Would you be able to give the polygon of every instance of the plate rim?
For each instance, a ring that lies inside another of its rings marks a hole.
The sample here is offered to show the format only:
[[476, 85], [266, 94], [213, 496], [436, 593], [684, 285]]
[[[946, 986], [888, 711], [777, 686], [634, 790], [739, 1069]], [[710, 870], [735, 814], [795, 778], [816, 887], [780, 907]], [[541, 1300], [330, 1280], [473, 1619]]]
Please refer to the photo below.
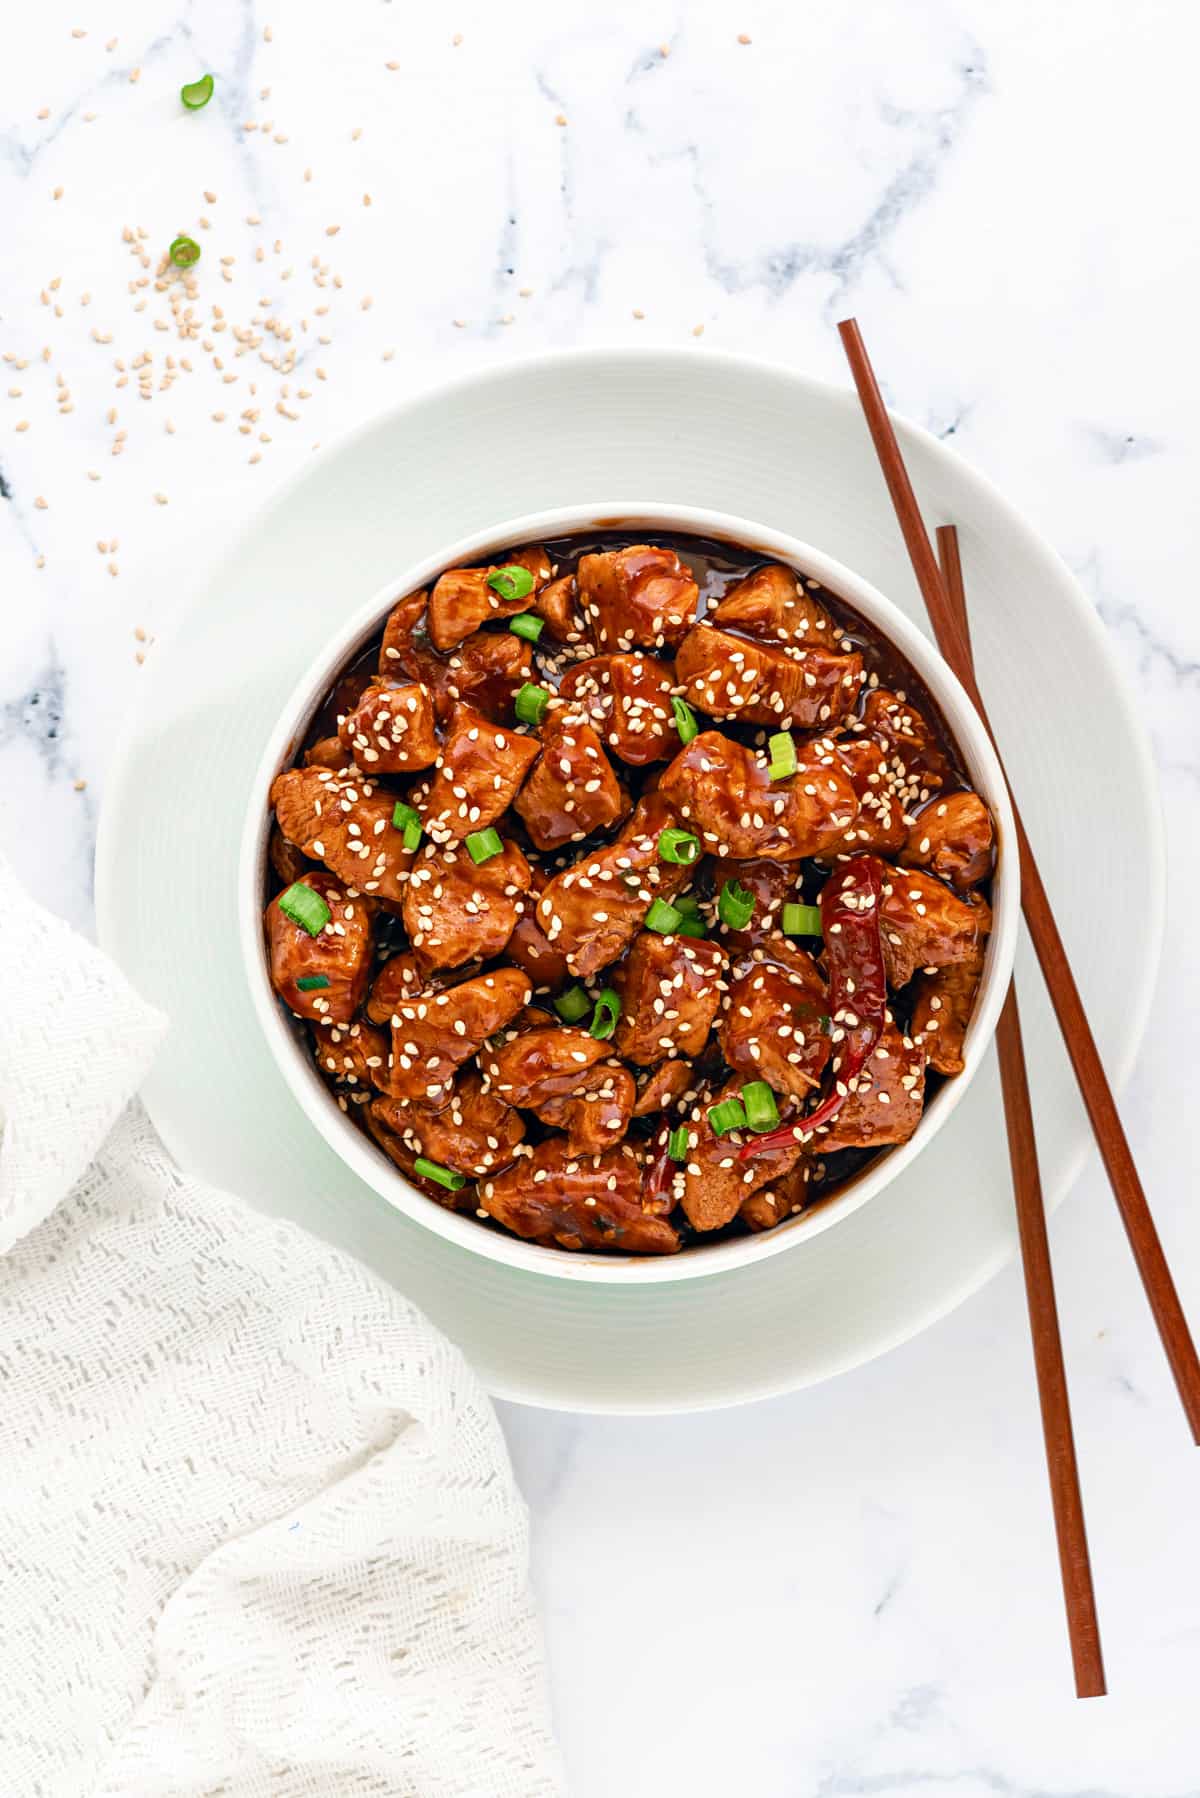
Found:
[[[765, 358], [725, 350], [605, 344], [543, 351], [419, 384], [395, 402], [378, 408], [337, 435], [283, 479], [233, 531], [225, 549], [199, 576], [160, 637], [165, 650], [194, 619], [206, 592], [307, 482], [380, 429], [427, 405], [434, 398], [517, 384], [523, 376], [586, 365], [699, 367], [696, 357], [720, 376], [762, 379], [789, 387], [801, 406], [806, 398], [847, 412], [858, 404], [850, 388]], [[1132, 753], [1128, 761], [1142, 797], [1141, 813], [1150, 851], [1146, 870], [1153, 895], [1147, 918], [1148, 962], [1132, 1013], [1109, 1072], [1115, 1091], [1123, 1090], [1140, 1051], [1160, 975], [1164, 943], [1166, 849], [1162, 795], [1149, 738], [1135, 701], [1131, 678], [1117, 656], [1103, 624], [1064, 558], [1018, 511], [989, 476], [914, 421], [892, 411], [902, 445], [915, 444], [941, 469], [1002, 515], [1020, 550], [1045, 572], [1072, 618], [1105, 663]], [[618, 1397], [563, 1395], [489, 1373], [487, 1385], [495, 1396], [534, 1407], [601, 1415], [674, 1415], [763, 1401], [830, 1379], [889, 1352], [945, 1319], [1015, 1257], [1015, 1235], [893, 1333], [873, 1335], [868, 1353], [850, 1352], [811, 1374], [793, 1371], [709, 1396], [649, 1400], [630, 1390]], [[117, 909], [117, 815], [121, 796], [128, 793], [136, 805], [136, 766], [143, 725], [166, 674], [152, 662], [150, 677], [115, 738], [105, 777], [105, 794], [98, 823], [95, 865], [96, 928], [100, 944], [112, 953]], [[1084, 1136], [1047, 1199], [1050, 1212], [1063, 1202], [1095, 1148]], [[170, 1153], [187, 1166], [171, 1126], [153, 1119]]]

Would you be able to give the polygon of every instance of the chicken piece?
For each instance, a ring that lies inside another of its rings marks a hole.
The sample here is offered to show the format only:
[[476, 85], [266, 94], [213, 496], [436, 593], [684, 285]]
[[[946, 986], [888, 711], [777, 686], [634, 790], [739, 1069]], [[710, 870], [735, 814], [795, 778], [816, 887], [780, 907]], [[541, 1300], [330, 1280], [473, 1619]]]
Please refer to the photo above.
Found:
[[731, 587], [709, 615], [710, 621], [721, 628], [733, 627], [760, 639], [836, 649], [841, 646], [842, 633], [801, 576], [781, 564], [769, 564], [757, 569]]
[[425, 828], [435, 841], [459, 840], [496, 822], [512, 803], [528, 771], [540, 753], [540, 740], [505, 726], [497, 726], [465, 702], [457, 702], [451, 715], [447, 737], [428, 793], [424, 817]]
[[439, 992], [431, 989], [400, 1003], [392, 1029], [392, 1061], [388, 1091], [393, 1098], [416, 1100], [434, 1107], [449, 1100], [455, 1070], [477, 1053], [485, 1040], [505, 1028], [529, 1001], [532, 988], [526, 976], [516, 969], [501, 968]]
[[573, 1153], [596, 1154], [620, 1141], [627, 1129], [637, 1096], [631, 1073], [612, 1058], [609, 1044], [594, 1040], [587, 1031], [564, 1026], [523, 1030], [480, 1057], [491, 1088], [509, 1104], [533, 1111], [543, 1124], [565, 1130]]
[[447, 1099], [435, 1107], [391, 1098], [377, 1099], [372, 1107], [377, 1117], [414, 1153], [469, 1176], [480, 1177], [511, 1165], [526, 1131], [521, 1116], [492, 1092], [485, 1089], [481, 1075], [474, 1069], [459, 1074]]
[[881, 929], [888, 984], [893, 990], [905, 986], [917, 968], [940, 967], [971, 959], [991, 928], [991, 911], [982, 897], [971, 902], [959, 897], [934, 877], [918, 869], [895, 869], [881, 862], [880, 875], [882, 890]]
[[680, 744], [671, 704], [674, 676], [669, 665], [643, 652], [594, 656], [567, 670], [560, 681], [560, 693], [582, 705], [608, 748], [629, 765], [638, 766], [669, 758]]
[[752, 1232], [759, 1232], [772, 1227], [803, 1210], [807, 1199], [811, 1164], [808, 1159], [801, 1159], [789, 1173], [752, 1193], [740, 1206], [739, 1217]]
[[420, 662], [422, 653], [427, 656], [431, 653], [422, 626], [429, 595], [423, 590], [404, 597], [394, 606], [385, 623], [378, 662], [378, 678], [382, 681], [397, 682], [403, 675], [416, 680], [421, 677]]
[[751, 1139], [746, 1131], [732, 1131], [718, 1137], [710, 1126], [708, 1112], [725, 1099], [739, 1096], [743, 1082], [740, 1076], [726, 1083], [719, 1093], [705, 1095], [693, 1105], [688, 1120], [689, 1138], [687, 1160], [674, 1170], [673, 1193], [694, 1229], [703, 1233], [725, 1227], [737, 1214], [748, 1197], [766, 1183], [779, 1180], [793, 1169], [803, 1152], [799, 1145], [787, 1145], [742, 1162], [739, 1158], [740, 1145]]
[[676, 653], [676, 674], [688, 702], [718, 719], [767, 724], [781, 730], [793, 725], [809, 730], [836, 723], [855, 707], [863, 680], [862, 658], [856, 651], [845, 655], [826, 648], [771, 645], [733, 635], [702, 622], [689, 631]]
[[421, 677], [429, 684], [439, 722], [448, 722], [457, 700], [461, 698], [494, 723], [503, 723], [511, 718], [515, 693], [534, 678], [531, 644], [510, 632], [479, 631], [470, 636], [443, 661], [430, 657]]
[[888, 1012], [881, 1036], [862, 1071], [850, 1084], [850, 1092], [824, 1132], [818, 1132], [817, 1151], [832, 1152], [843, 1149], [871, 1149], [908, 1140], [917, 1127], [923, 1111], [925, 1051], [909, 1037], [903, 1035]]
[[859, 808], [852, 785], [840, 768], [800, 765], [795, 776], [772, 782], [767, 761], [741, 744], [712, 730], [697, 735], [674, 759], [662, 775], [658, 791], [690, 829], [698, 829], [707, 851], [739, 860], [762, 857], [789, 862], [820, 855], [840, 842]]
[[429, 691], [422, 683], [398, 686], [373, 685], [367, 688], [355, 709], [344, 716], [339, 726], [339, 738], [359, 768], [369, 775], [411, 772], [431, 766], [437, 760], [438, 744], [434, 729], [434, 713]]
[[[507, 618], [532, 609], [537, 593], [551, 578], [551, 564], [544, 549], [532, 547], [515, 551], [503, 560], [484, 567], [454, 569], [442, 574], [430, 592], [428, 604], [428, 633], [433, 646], [440, 651], [451, 649], [489, 620]], [[533, 591], [518, 599], [505, 599], [489, 583], [489, 578], [500, 568], [514, 566], [524, 567], [533, 577]]]
[[966, 1032], [973, 1012], [984, 963], [984, 945], [981, 941], [970, 956], [963, 961], [935, 969], [932, 973], [920, 972], [914, 977], [911, 1033], [914, 1041], [923, 1046], [930, 1067], [942, 1075], [953, 1076], [963, 1072], [963, 1048]]
[[581, 714], [564, 706], [551, 710], [541, 730], [541, 751], [513, 806], [523, 821], [536, 848], [550, 852], [567, 843], [577, 841], [625, 817], [632, 807], [628, 795], [619, 783], [597, 735]]
[[337, 735], [320, 739], [304, 751], [303, 762], [304, 767], [320, 767], [341, 771], [351, 768], [354, 764], [353, 753]]
[[679, 1060], [668, 1060], [661, 1063], [639, 1081], [633, 1116], [638, 1117], [650, 1116], [673, 1107], [690, 1089], [694, 1077], [689, 1064]]
[[872, 732], [840, 737], [831, 745], [836, 764], [847, 774], [859, 801], [858, 815], [845, 834], [844, 847], [855, 852], [869, 850], [881, 855], [891, 855], [901, 848], [908, 837], [909, 817], [906, 811], [907, 781], [894, 763], [882, 738]]
[[638, 644], [657, 647], [677, 645], [692, 621], [700, 593], [691, 572], [672, 549], [636, 544], [619, 550], [581, 556], [575, 572], [583, 611], [598, 649], [624, 651]]
[[991, 874], [994, 856], [994, 833], [990, 813], [981, 798], [972, 791], [956, 791], [926, 806], [912, 824], [898, 859], [903, 865], [925, 867], [963, 893], [979, 885]]
[[457, 967], [473, 959], [489, 960], [503, 951], [522, 911], [521, 897], [530, 890], [532, 875], [528, 862], [515, 844], [505, 842], [502, 852], [476, 865], [463, 845], [426, 845], [410, 874], [403, 905], [403, 920], [416, 961], [425, 974], [437, 969]]
[[[322, 898], [331, 915], [315, 937], [280, 908], [281, 893], [266, 906], [265, 918], [271, 979], [277, 994], [296, 1015], [317, 1022], [349, 1023], [358, 1009], [365, 993], [371, 965], [374, 906], [368, 901], [348, 895], [344, 882], [323, 870], [313, 869], [299, 882]], [[299, 980], [324, 982], [320, 987], [300, 988]]]
[[811, 955], [791, 945], [787, 967], [774, 959], [757, 962], [731, 983], [719, 1029], [720, 1045], [727, 1064], [750, 1080], [765, 1080], [773, 1091], [803, 1101], [818, 1086], [831, 1053], [828, 989]]
[[365, 1008], [367, 1019], [380, 1026], [389, 1024], [400, 1001], [412, 997], [426, 986], [429, 978], [412, 952], [402, 952], [391, 956], [379, 969], [370, 987]]
[[336, 1083], [352, 1088], [386, 1090], [391, 1049], [389, 1036], [366, 1022], [357, 1020], [350, 1023], [323, 1023], [313, 1030], [314, 1057], [321, 1072]]
[[355, 775], [342, 776], [324, 768], [289, 769], [275, 779], [269, 795], [282, 835], [312, 859], [323, 861], [347, 888], [398, 904], [402, 900], [413, 853], [404, 847], [402, 832], [392, 824], [395, 795], [381, 791], [373, 782]]
[[[536, 904], [527, 902], [505, 946], [505, 957], [529, 976], [538, 991], [553, 991], [566, 983], [569, 977], [567, 962], [561, 953], [550, 944], [538, 921]], [[540, 898], [550, 877], [539, 865], [531, 868], [531, 893]]]
[[419, 593], [399, 602], [388, 618], [380, 651], [379, 680], [394, 684], [403, 678], [423, 684], [429, 690], [438, 724], [447, 723], [457, 700], [465, 700], [494, 722], [503, 722], [511, 716], [513, 694], [533, 676], [531, 645], [508, 631], [478, 630], [469, 635], [447, 655], [436, 653], [422, 627], [427, 595]]
[[537, 905], [537, 919], [551, 946], [563, 956], [572, 975], [586, 977], [617, 958], [641, 928], [646, 913], [655, 898], [669, 899], [689, 880], [691, 869], [663, 862], [658, 858], [658, 839], [663, 829], [679, 821], [658, 791], [645, 794], [615, 841], [590, 853], [549, 881]]
[[559, 642], [572, 644], [584, 641], [586, 634], [583, 619], [578, 607], [578, 585], [574, 573], [569, 573], [551, 581], [531, 596], [529, 608], [545, 621], [547, 635]]
[[418, 1157], [401, 1136], [389, 1128], [377, 1112], [375, 1103], [362, 1104], [359, 1115], [371, 1137], [411, 1184], [443, 1209], [461, 1213], [474, 1213], [477, 1203], [474, 1185], [469, 1183], [457, 1191], [453, 1191], [417, 1173], [415, 1164]]
[[880, 736], [888, 746], [895, 770], [905, 783], [906, 809], [911, 810], [952, 779], [952, 770], [927, 720], [903, 694], [880, 687], [869, 693], [862, 714], [861, 727]]
[[642, 930], [622, 963], [612, 971], [611, 983], [620, 998], [622, 1007], [612, 1044], [618, 1055], [641, 1066], [651, 1066], [671, 1056], [695, 1059], [704, 1048], [722, 997], [727, 960], [724, 950], [714, 942], [682, 936], [665, 936]]
[[277, 826], [273, 825], [270, 833], [268, 849], [268, 857], [271, 868], [283, 884], [287, 886], [313, 872], [316, 865], [293, 844], [289, 843]]
[[635, 1152], [627, 1145], [593, 1157], [573, 1154], [564, 1138], [553, 1135], [519, 1158], [509, 1170], [481, 1184], [478, 1196], [480, 1208], [516, 1235], [546, 1246], [568, 1249], [613, 1249], [626, 1253], [673, 1253], [680, 1247], [678, 1233], [664, 1217], [645, 1212], [641, 1204], [641, 1167]]
[[730, 965], [737, 971], [752, 951], [779, 930], [783, 903], [797, 896], [798, 871], [794, 863], [761, 857], [742, 861], [722, 860], [719, 873], [720, 884], [736, 883], [753, 896], [754, 908], [747, 926], [740, 931], [720, 923], [721, 941], [730, 959]]

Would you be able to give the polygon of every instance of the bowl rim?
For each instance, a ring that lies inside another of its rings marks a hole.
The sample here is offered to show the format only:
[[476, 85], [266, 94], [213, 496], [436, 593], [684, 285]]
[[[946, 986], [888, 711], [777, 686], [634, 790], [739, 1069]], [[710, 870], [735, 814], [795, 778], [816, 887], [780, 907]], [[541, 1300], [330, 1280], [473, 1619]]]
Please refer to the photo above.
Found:
[[[293, 687], [267, 739], [248, 792], [238, 860], [238, 932], [250, 999], [273, 1061], [303, 1112], [331, 1148], [367, 1185], [410, 1219], [473, 1253], [535, 1275], [601, 1284], [636, 1281], [652, 1284], [716, 1275], [798, 1246], [874, 1199], [914, 1160], [956, 1109], [987, 1052], [1011, 978], [1019, 920], [1019, 874], [1011, 803], [997, 756], [966, 693], [928, 636], [873, 584], [813, 544], [735, 514], [663, 501], [618, 498], [550, 508], [475, 529], [402, 569], [342, 622]], [[964, 1069], [941, 1087], [909, 1141], [892, 1149], [841, 1193], [767, 1231], [662, 1257], [580, 1253], [542, 1247], [498, 1230], [484, 1229], [473, 1216], [445, 1210], [417, 1188], [337, 1106], [270, 985], [262, 920], [262, 894], [270, 830], [269, 787], [276, 774], [291, 763], [296, 747], [337, 672], [380, 627], [393, 606], [444, 569], [516, 543], [597, 531], [632, 530], [726, 538], [814, 577], [862, 615], [910, 661], [944, 715], [975, 787], [989, 803], [997, 829], [998, 853], [992, 893], [993, 921], [980, 988], [964, 1044]]]

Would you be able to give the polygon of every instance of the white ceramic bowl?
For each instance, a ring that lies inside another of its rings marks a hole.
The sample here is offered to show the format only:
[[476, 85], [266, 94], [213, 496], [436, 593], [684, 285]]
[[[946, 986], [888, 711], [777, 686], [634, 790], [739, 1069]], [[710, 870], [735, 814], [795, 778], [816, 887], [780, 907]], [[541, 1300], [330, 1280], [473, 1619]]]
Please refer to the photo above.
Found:
[[[311, 1122], [344, 1162], [384, 1198], [417, 1222], [478, 1255], [553, 1277], [598, 1282], [665, 1282], [711, 1274], [754, 1263], [803, 1243], [877, 1197], [942, 1127], [966, 1091], [990, 1042], [1012, 972], [1019, 913], [1019, 881], [1011, 807], [999, 764], [969, 699], [933, 645], [881, 592], [841, 563], [797, 539], [728, 514], [700, 508], [615, 500], [524, 515], [442, 546], [397, 577], [345, 621], [293, 691], [266, 746], [250, 788], [239, 866], [239, 929], [251, 999], [276, 1063]], [[263, 896], [270, 823], [269, 789], [277, 773], [289, 765], [335, 676], [379, 629], [397, 599], [430, 583], [443, 569], [486, 561], [494, 550], [580, 533], [603, 534], [619, 528], [727, 539], [817, 579], [898, 648], [924, 681], [955, 738], [973, 785], [989, 804], [997, 829], [998, 853], [992, 900], [994, 920], [981, 985], [964, 1045], [964, 1071], [938, 1089], [910, 1141], [888, 1152], [841, 1193], [768, 1231], [660, 1257], [575, 1253], [533, 1245], [441, 1207], [410, 1183], [367, 1135], [340, 1110], [314, 1067], [303, 1029], [280, 1006], [270, 982], [262, 924]]]

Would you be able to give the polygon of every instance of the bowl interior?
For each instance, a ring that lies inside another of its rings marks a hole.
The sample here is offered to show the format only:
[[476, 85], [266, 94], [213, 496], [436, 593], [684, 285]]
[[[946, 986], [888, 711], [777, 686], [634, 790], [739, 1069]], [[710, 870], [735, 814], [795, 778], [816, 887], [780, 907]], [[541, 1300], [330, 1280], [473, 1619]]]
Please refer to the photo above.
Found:
[[[1015, 839], [1007, 789], [994, 752], [965, 693], [930, 641], [883, 594], [844, 565], [800, 540], [732, 515], [701, 508], [618, 500], [556, 509], [505, 521], [437, 549], [397, 576], [346, 620], [293, 691], [267, 743], [249, 793], [240, 862], [239, 915], [243, 956], [256, 1015], [283, 1076], [315, 1127], [340, 1157], [373, 1189], [415, 1221], [476, 1254], [545, 1276], [594, 1282], [656, 1283], [716, 1274], [794, 1248], [854, 1212], [885, 1189], [942, 1127], [968, 1088], [992, 1035], [1012, 970], [1019, 902]], [[982, 980], [965, 1041], [963, 1072], [939, 1087], [909, 1142], [888, 1151], [849, 1184], [811, 1209], [760, 1234], [687, 1248], [672, 1256], [625, 1256], [544, 1249], [441, 1208], [413, 1185], [339, 1109], [313, 1066], [301, 1026], [278, 1004], [270, 981], [260, 920], [269, 833], [268, 791], [277, 772], [289, 765], [334, 678], [377, 632], [396, 600], [428, 583], [444, 568], [475, 561], [518, 542], [620, 530], [641, 530], [724, 539], [812, 576], [842, 599], [911, 663], [942, 712], [975, 789], [986, 799], [996, 823], [998, 850], [992, 893], [993, 919]]]

